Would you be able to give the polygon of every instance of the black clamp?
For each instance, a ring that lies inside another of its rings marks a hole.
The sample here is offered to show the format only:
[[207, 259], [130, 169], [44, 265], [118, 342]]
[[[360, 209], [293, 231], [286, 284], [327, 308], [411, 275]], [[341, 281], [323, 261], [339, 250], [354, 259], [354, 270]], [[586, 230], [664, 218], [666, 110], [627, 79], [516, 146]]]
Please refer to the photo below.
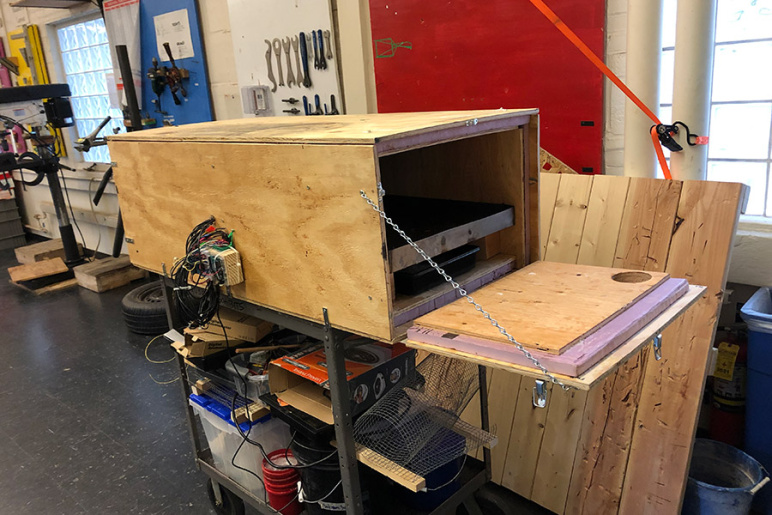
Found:
[[695, 146], [699, 144], [705, 144], [700, 141], [705, 138], [690, 132], [689, 127], [684, 123], [680, 121], [676, 121], [672, 125], [660, 124], [655, 126], [659, 141], [665, 147], [672, 152], [678, 152], [683, 150], [683, 148], [679, 143], [674, 140], [672, 136], [679, 133], [679, 124], [683, 127], [686, 132], [687, 138], [687, 142], [689, 146]]

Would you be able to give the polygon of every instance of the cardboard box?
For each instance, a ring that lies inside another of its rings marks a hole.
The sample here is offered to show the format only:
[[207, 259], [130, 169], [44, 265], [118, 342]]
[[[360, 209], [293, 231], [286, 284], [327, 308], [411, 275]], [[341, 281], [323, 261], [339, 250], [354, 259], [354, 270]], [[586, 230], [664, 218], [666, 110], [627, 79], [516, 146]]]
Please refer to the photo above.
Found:
[[[220, 308], [219, 312], [220, 318], [225, 328], [225, 333], [229, 339], [242, 340], [247, 342], [256, 343], [269, 334], [274, 325], [256, 318], [225, 308]], [[223, 336], [223, 327], [217, 317], [214, 317], [206, 327], [201, 330], [213, 334]]]
[[184, 342], [173, 342], [172, 345], [184, 358], [195, 358], [207, 356], [230, 348], [235, 348], [244, 345], [246, 342], [228, 337], [227, 343], [223, 336], [209, 333], [200, 329], [185, 329], [184, 334], [185, 339]]
[[[402, 379], [412, 374], [415, 369], [415, 351], [400, 343], [392, 345], [365, 339], [368, 343], [349, 347], [346, 352], [346, 366], [352, 416], [365, 411]], [[331, 402], [329, 398], [329, 384], [323, 345], [321, 343], [271, 362], [269, 369], [269, 386], [278, 399], [329, 424], [334, 424]]]

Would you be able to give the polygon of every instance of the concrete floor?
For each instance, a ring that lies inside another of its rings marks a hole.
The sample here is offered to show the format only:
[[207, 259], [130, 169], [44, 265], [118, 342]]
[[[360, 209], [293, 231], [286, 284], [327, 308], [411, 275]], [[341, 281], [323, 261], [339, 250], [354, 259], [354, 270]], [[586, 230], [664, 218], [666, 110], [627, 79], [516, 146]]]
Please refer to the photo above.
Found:
[[[152, 364], [145, 359], [144, 350], [150, 338], [129, 333], [121, 318], [120, 298], [137, 283], [99, 295], [79, 287], [37, 297], [9, 283], [6, 269], [17, 264], [12, 251], [0, 251], [0, 457], [0, 514], [95, 514], [99, 513], [188, 514], [214, 514], [205, 490], [205, 476], [195, 468], [179, 382], [161, 386], [153, 382], [177, 378], [176, 363]], [[172, 356], [164, 344], [151, 347], [151, 358], [162, 359]]]

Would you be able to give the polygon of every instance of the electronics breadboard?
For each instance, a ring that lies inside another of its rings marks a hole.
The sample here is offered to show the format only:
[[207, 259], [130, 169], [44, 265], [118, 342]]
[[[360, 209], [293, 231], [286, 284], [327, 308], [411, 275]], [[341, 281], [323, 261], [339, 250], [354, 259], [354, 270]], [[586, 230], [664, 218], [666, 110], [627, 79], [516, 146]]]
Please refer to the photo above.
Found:
[[226, 286], [232, 286], [240, 283], [244, 281], [241, 261], [239, 252], [235, 248], [230, 248], [223, 250], [219, 250], [214, 248], [202, 249], [209, 259], [209, 267], [215, 274], [220, 284]]

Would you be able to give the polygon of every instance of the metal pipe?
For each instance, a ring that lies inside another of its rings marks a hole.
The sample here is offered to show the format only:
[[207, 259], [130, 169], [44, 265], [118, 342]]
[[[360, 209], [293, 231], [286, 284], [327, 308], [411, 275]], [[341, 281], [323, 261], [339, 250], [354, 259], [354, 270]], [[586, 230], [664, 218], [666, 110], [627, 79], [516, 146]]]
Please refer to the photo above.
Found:
[[133, 75], [126, 45], [116, 45], [116, 52], [123, 84], [124, 92], [126, 96], [127, 108], [129, 114], [131, 126], [130, 130], [135, 131], [142, 130], [142, 122], [133, 77]]
[[[708, 135], [710, 123], [710, 105], [712, 85], [717, 0], [678, 0], [675, 54], [674, 58], [675, 64], [673, 99], [673, 121], [682, 121], [688, 125], [693, 134]], [[686, 141], [686, 134], [682, 131], [674, 137], [685, 150], [671, 154], [671, 167], [674, 180], [700, 180], [706, 178], [708, 145], [689, 146]]]
[[[659, 104], [660, 58], [661, 53], [663, 0], [628, 0], [627, 26], [626, 73], [626, 84], [649, 108], [656, 112]], [[630, 99], [626, 99], [625, 106], [624, 151], [624, 175], [635, 177], [656, 177], [657, 156], [653, 149], [649, 130], [653, 123]]]

